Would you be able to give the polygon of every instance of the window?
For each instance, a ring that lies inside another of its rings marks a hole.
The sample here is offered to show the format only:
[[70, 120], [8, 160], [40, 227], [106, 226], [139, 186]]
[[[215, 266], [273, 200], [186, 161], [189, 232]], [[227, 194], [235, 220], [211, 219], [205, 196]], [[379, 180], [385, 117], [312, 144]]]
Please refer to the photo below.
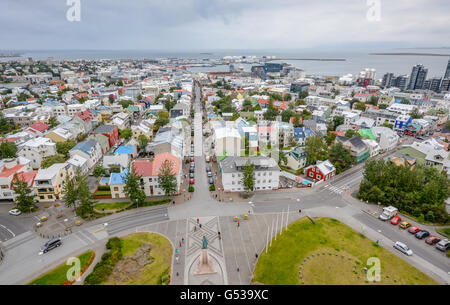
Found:
[[114, 187], [114, 191], [118, 191], [118, 187]]

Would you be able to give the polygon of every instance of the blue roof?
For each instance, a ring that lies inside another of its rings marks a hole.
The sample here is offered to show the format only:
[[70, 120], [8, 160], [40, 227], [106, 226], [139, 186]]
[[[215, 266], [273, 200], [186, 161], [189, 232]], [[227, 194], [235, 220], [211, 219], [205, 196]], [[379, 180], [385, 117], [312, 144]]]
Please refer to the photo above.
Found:
[[217, 115], [213, 113], [212, 113], [208, 115], [208, 118], [213, 118], [217, 117]]
[[89, 139], [79, 143], [70, 150], [72, 151], [79, 150], [87, 154], [88, 155], [90, 155], [90, 152], [91, 148], [95, 147], [95, 146], [97, 143], [98, 142], [92, 139]]
[[297, 127], [299, 128], [294, 128], [294, 138], [306, 138], [311, 136], [315, 134], [314, 131], [309, 128], [305, 127]]
[[111, 173], [110, 180], [110, 185], [125, 184], [125, 178], [128, 173], [128, 169], [126, 169], [121, 173]]
[[134, 146], [132, 145], [127, 146], [121, 145], [123, 146], [119, 146], [115, 152], [115, 154], [132, 154], [133, 152]]

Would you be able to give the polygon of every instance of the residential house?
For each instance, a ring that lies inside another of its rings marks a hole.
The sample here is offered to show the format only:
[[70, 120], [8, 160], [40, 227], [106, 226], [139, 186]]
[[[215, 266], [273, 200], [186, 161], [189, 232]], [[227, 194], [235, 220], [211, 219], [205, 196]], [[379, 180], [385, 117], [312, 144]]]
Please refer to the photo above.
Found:
[[296, 171], [300, 169], [305, 167], [307, 163], [307, 155], [304, 148], [297, 147], [293, 149], [285, 153], [285, 154], [287, 161], [284, 165], [288, 168], [292, 169]]
[[352, 138], [337, 136], [336, 138], [336, 142], [341, 142], [344, 147], [349, 149], [351, 153], [351, 154], [355, 159], [356, 163], [360, 163], [369, 158], [370, 154], [370, 150], [367, 146], [362, 140], [359, 136], [355, 136]]
[[56, 200], [61, 199], [61, 192], [62, 192], [66, 177], [73, 178], [74, 174], [73, 167], [68, 163], [56, 163], [45, 169], [39, 169], [37, 174], [34, 180], [34, 186], [36, 195], [39, 202], [53, 202]]
[[57, 153], [56, 148], [56, 144], [48, 138], [44, 138], [40, 137], [38, 138], [32, 139], [28, 141], [23, 144], [21, 149], [18, 153], [18, 155], [27, 159], [31, 161], [31, 167], [37, 169], [41, 167], [41, 163], [44, 158], [55, 155]]
[[111, 125], [99, 125], [93, 132], [92, 130], [92, 134], [101, 134], [107, 137], [108, 138], [110, 147], [113, 147], [119, 140], [119, 134], [117, 126]]
[[101, 147], [99, 143], [92, 139], [88, 139], [88, 140], [83, 141], [74, 146], [69, 152], [70, 156], [73, 157], [74, 155], [78, 155], [86, 159], [87, 161], [87, 165], [90, 170], [92, 168], [101, 160], [102, 156], [102, 151]]
[[326, 161], [317, 161], [315, 165], [311, 165], [306, 168], [305, 168], [304, 172], [307, 177], [316, 181], [326, 181], [332, 178], [336, 173], [336, 169], [332, 163], [328, 160], [324, 160]]

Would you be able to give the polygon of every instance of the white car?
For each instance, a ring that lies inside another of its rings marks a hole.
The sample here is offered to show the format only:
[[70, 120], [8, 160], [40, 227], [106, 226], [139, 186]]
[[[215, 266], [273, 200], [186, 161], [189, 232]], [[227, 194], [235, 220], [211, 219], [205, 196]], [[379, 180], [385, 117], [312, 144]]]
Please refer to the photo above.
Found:
[[21, 214], [21, 211], [17, 209], [13, 209], [9, 211], [9, 214], [12, 215], [17, 216]]
[[407, 245], [401, 242], [397, 241], [398, 242], [395, 242], [393, 247], [400, 251], [409, 256], [411, 256], [413, 255], [413, 251], [410, 249], [409, 249]]

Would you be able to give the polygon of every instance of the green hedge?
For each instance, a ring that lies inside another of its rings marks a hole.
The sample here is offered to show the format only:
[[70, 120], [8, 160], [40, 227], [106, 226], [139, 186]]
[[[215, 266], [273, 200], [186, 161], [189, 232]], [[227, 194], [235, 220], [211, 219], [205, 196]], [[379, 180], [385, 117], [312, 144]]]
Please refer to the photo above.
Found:
[[106, 247], [109, 251], [103, 254], [100, 262], [98, 262], [94, 268], [93, 272], [86, 277], [84, 284], [89, 285], [97, 285], [105, 282], [112, 273], [115, 266], [122, 258], [123, 256], [122, 250], [123, 244], [121, 239], [117, 237], [112, 237], [107, 241]]
[[101, 190], [103, 191], [98, 191], [94, 194], [97, 196], [111, 196], [111, 191], [108, 191], [104, 190], [106, 191]]
[[109, 191], [109, 192], [111, 191], [110, 186], [103, 185], [99, 185], [97, 189], [99, 191]]

